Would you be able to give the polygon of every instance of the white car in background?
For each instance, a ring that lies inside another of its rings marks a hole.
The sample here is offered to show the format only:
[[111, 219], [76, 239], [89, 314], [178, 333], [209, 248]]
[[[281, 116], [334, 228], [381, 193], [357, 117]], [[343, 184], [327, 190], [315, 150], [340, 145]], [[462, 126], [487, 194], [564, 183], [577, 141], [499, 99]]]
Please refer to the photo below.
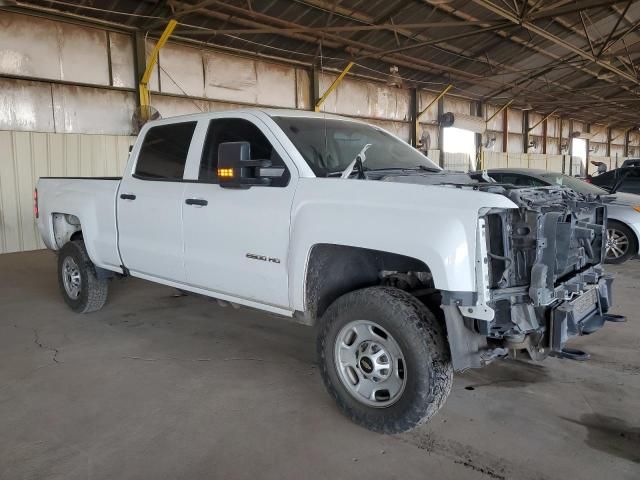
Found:
[[[612, 194], [601, 188], [576, 178], [560, 173], [537, 169], [522, 169], [493, 169], [487, 170], [487, 175], [498, 183], [515, 185], [523, 187], [564, 186], [583, 194], [593, 194], [613, 197], [612, 201], [607, 204], [608, 220], [607, 224], [606, 263], [622, 263], [640, 253], [640, 195], [625, 193], [618, 193]], [[476, 172], [471, 176], [478, 180], [482, 180], [481, 172]]]

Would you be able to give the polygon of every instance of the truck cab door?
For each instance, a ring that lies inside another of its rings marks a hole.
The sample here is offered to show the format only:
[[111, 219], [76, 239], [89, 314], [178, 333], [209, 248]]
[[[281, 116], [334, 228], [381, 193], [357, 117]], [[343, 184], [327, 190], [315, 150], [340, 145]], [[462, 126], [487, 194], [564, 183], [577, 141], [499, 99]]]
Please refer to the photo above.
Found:
[[190, 154], [190, 145], [197, 122], [192, 121], [156, 125], [141, 133], [144, 137], [139, 149], [132, 152], [132, 161], [121, 183], [116, 199], [120, 253], [123, 263], [134, 276], [183, 283], [185, 279], [183, 251], [182, 216], [182, 204], [184, 187], [183, 176], [187, 159]]
[[[282, 308], [289, 308], [288, 287], [288, 258], [290, 215], [295, 189], [292, 172], [298, 175], [285, 151], [268, 127], [255, 115], [238, 113], [234, 117], [214, 118], [208, 122], [201, 159], [188, 174], [182, 203], [185, 246], [185, 267], [187, 284], [221, 294]], [[249, 188], [223, 188], [218, 184], [217, 169], [218, 146], [223, 142], [250, 142], [252, 159], [271, 160], [273, 168], [282, 174], [273, 180], [271, 186], [253, 186]]]

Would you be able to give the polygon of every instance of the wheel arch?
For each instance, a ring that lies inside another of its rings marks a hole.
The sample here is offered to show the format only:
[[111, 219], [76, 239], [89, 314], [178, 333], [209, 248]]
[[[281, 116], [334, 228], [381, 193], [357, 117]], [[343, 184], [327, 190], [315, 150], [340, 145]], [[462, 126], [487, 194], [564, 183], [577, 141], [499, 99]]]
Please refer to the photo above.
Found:
[[55, 212], [51, 214], [52, 218], [53, 233], [55, 245], [59, 251], [67, 242], [82, 238], [82, 224], [79, 218], [73, 214]]
[[432, 270], [421, 260], [395, 253], [358, 247], [337, 244], [321, 243], [313, 245], [309, 252], [304, 281], [304, 323], [313, 324], [326, 310], [330, 304], [345, 293], [362, 288], [378, 285], [382, 283], [384, 272], [423, 272], [430, 275]]

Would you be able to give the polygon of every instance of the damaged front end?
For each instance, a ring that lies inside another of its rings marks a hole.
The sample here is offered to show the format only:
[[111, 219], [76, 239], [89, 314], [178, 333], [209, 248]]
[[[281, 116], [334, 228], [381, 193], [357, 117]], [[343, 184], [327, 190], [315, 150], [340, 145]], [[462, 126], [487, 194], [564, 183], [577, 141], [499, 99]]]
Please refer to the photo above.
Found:
[[477, 296], [472, 303], [453, 294], [443, 296], [443, 307], [450, 339], [454, 368], [458, 370], [483, 366], [495, 358], [509, 355], [513, 357], [526, 353], [532, 360], [540, 360], [549, 355], [571, 356], [565, 344], [571, 337], [592, 333], [614, 316], [607, 315], [611, 302], [611, 276], [604, 273], [602, 266], [606, 236], [606, 207], [598, 197], [588, 197], [562, 187], [521, 188], [492, 184], [482, 190], [505, 195], [517, 205], [518, 209], [483, 212], [478, 225], [476, 278]]

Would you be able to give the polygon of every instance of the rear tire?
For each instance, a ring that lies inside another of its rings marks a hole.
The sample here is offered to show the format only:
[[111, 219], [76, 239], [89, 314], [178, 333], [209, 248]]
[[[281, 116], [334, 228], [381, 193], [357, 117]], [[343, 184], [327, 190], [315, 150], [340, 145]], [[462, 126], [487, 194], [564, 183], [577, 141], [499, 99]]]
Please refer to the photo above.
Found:
[[107, 299], [108, 287], [108, 279], [98, 278], [96, 274], [96, 270], [87, 253], [83, 240], [75, 240], [65, 244], [61, 249], [58, 256], [58, 279], [61, 292], [66, 303], [75, 313], [87, 313], [99, 310], [103, 307]]
[[321, 374], [328, 391], [344, 414], [358, 424], [373, 431], [390, 434], [408, 431], [432, 418], [443, 405], [451, 390], [453, 371], [444, 327], [427, 308], [414, 297], [403, 291], [392, 287], [371, 287], [345, 294], [330, 305], [320, 320], [317, 347]]
[[607, 239], [605, 245], [605, 263], [612, 264], [619, 264], [626, 261], [638, 252], [638, 247], [637, 240], [633, 232], [629, 227], [622, 223], [610, 219], [607, 223]]

